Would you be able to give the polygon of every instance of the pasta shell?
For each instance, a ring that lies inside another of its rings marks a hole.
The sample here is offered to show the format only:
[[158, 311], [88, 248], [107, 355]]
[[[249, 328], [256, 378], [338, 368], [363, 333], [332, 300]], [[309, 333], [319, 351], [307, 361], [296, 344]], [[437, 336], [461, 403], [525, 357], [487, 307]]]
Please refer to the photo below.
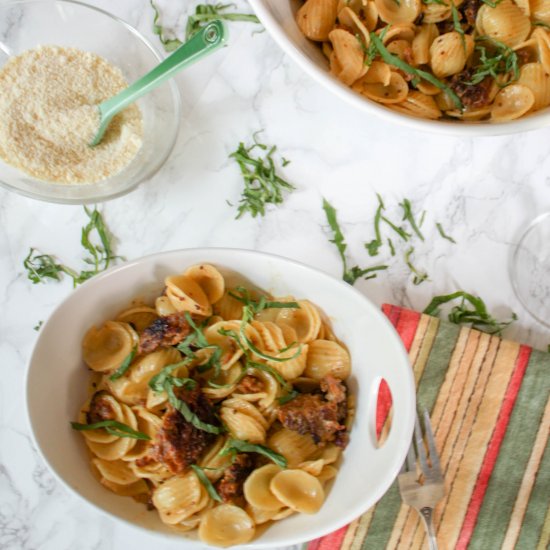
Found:
[[540, 28], [538, 28], [533, 31], [532, 36], [536, 41], [537, 45], [538, 53], [539, 60], [542, 65], [547, 73], [550, 73], [550, 33]]
[[223, 407], [228, 407], [232, 408], [249, 416], [253, 418], [261, 425], [266, 429], [268, 428], [268, 423], [259, 410], [255, 406], [255, 405], [243, 399], [236, 397], [232, 397], [234, 398], [226, 399], [223, 403]]
[[226, 547], [231, 545], [244, 544], [250, 541], [254, 537], [255, 531], [254, 523], [248, 514], [241, 508], [237, 506], [229, 504], [222, 504], [206, 512], [201, 519], [198, 531], [199, 536], [202, 542], [210, 545]]
[[370, 43], [370, 36], [369, 31], [359, 17], [358, 14], [349, 7], [345, 7], [338, 12], [338, 19], [341, 25], [345, 26], [353, 35], [360, 36], [364, 44], [367, 48]]
[[402, 0], [398, 3], [393, 0], [374, 0], [377, 8], [380, 19], [386, 23], [393, 25], [403, 23], [413, 23], [420, 14], [422, 5], [420, 0]]
[[234, 438], [257, 444], [261, 444], [265, 442], [266, 436], [266, 430], [258, 420], [244, 413], [232, 408], [222, 406], [220, 413], [220, 418]]
[[330, 465], [325, 465], [319, 475], [318, 474], [317, 479], [322, 483], [324, 483], [332, 479], [336, 476], [338, 472], [337, 468], [334, 467]]
[[158, 486], [153, 493], [152, 500], [163, 522], [169, 524], [176, 524], [189, 517], [205, 506], [207, 502], [204, 497], [206, 492], [199, 480], [194, 472], [191, 471], [182, 476], [175, 476]]
[[[241, 347], [246, 345], [242, 340], [240, 333], [241, 321], [222, 321], [206, 328], [203, 333], [209, 344], [216, 345], [222, 349], [222, 356], [221, 361], [223, 369], [229, 369], [244, 353]], [[230, 331], [238, 337], [241, 346], [231, 337], [220, 333], [220, 331]], [[247, 325], [247, 329], [253, 328]]]
[[166, 289], [166, 295], [174, 307], [178, 311], [187, 311], [197, 315], [210, 316], [212, 313], [212, 309], [208, 299], [204, 291], [191, 277], [184, 275], [178, 275], [174, 276], [170, 276], [165, 279]]
[[415, 25], [411, 23], [404, 23], [400, 24], [392, 25], [388, 30], [387, 28], [383, 36], [381, 36], [384, 45], [387, 45], [396, 40], [404, 40], [411, 43], [415, 35]]
[[526, 86], [518, 84], [512, 84], [501, 90], [497, 95], [491, 110], [491, 120], [497, 122], [502, 122], [516, 119], [527, 113], [533, 106], [535, 102], [535, 97], [532, 91]]
[[349, 376], [351, 368], [351, 363], [349, 353], [339, 344], [335, 342], [327, 340], [315, 340], [309, 344], [306, 366], [304, 373], [305, 376], [320, 380], [329, 374], [340, 379], [345, 379]]
[[213, 446], [212, 446], [201, 459], [199, 464], [204, 470], [205, 475], [212, 481], [216, 481], [223, 476], [224, 470], [231, 465], [231, 456], [227, 455], [223, 456], [219, 454], [225, 445], [227, 438], [224, 436], [219, 436]]
[[172, 314], [177, 312], [176, 308], [175, 308], [170, 299], [166, 296], [161, 296], [156, 299], [155, 304], [155, 309], [158, 315], [162, 317]]
[[184, 275], [190, 277], [202, 289], [211, 305], [212, 304], [216, 303], [223, 297], [225, 289], [224, 279], [222, 275], [214, 266], [207, 264], [200, 264], [189, 267], [184, 273]]
[[318, 451], [317, 447], [310, 436], [301, 435], [296, 432], [284, 428], [272, 434], [268, 440], [268, 446], [276, 452], [284, 456], [287, 461], [288, 467], [293, 468], [304, 462], [313, 458]]
[[467, 58], [473, 49], [473, 39], [468, 35], [465, 37], [454, 31], [437, 36], [430, 47], [430, 63], [433, 73], [439, 78], [444, 78], [456, 74], [462, 71], [465, 65]]
[[530, 0], [531, 13], [533, 20], [543, 22], [550, 25], [550, 0]]
[[138, 336], [129, 324], [112, 321], [108, 321], [100, 328], [92, 327], [85, 335], [82, 343], [83, 355], [84, 361], [90, 369], [99, 372], [107, 372], [116, 370], [122, 364], [124, 360], [132, 351], [138, 340]]
[[431, 24], [435, 23], [439, 23], [449, 19], [451, 16], [451, 8], [449, 4], [430, 3], [423, 6], [423, 23]]
[[288, 358], [284, 361], [278, 361], [268, 360], [266, 363], [279, 372], [285, 380], [292, 380], [302, 375], [306, 367], [309, 344], [301, 344], [301, 352], [295, 358], [294, 356], [298, 348], [292, 347], [286, 351], [275, 354], [274, 357], [281, 358]]
[[308, 343], [316, 338], [321, 325], [321, 319], [319, 311], [313, 304], [307, 300], [298, 301], [299, 308], [285, 308], [281, 309], [277, 317], [277, 324], [284, 324], [290, 326], [296, 331], [297, 341], [301, 343]]
[[534, 95], [534, 99], [533, 110], [541, 109], [550, 105], [550, 75], [544, 69], [540, 63], [529, 63], [521, 66], [520, 77], [517, 83], [528, 87]]
[[133, 497], [140, 495], [148, 494], [149, 490], [148, 486], [144, 480], [140, 479], [133, 483], [126, 485], [121, 485], [110, 481], [104, 478], [100, 479], [101, 484], [114, 493], [120, 496]]
[[486, 35], [502, 42], [511, 47], [518, 45], [526, 39], [531, 30], [531, 23], [529, 19], [516, 4], [509, 0], [503, 0], [494, 7], [485, 4], [480, 8], [476, 20], [476, 25], [478, 32], [482, 35]]
[[323, 488], [319, 480], [314, 476], [302, 470], [294, 470], [290, 469], [282, 471], [274, 476], [270, 484], [270, 489], [277, 499], [284, 503], [288, 507], [300, 513], [313, 514], [319, 511], [322, 506], [325, 497]]
[[261, 340], [261, 344], [260, 349], [267, 353], [273, 353], [285, 348], [286, 346], [285, 338], [282, 330], [279, 326], [272, 322], [267, 321], [263, 322], [254, 321], [250, 324], [255, 328], [259, 335]]
[[328, 39], [328, 35], [335, 25], [337, 14], [338, 0], [307, 0], [298, 11], [296, 15], [296, 20], [299, 27], [303, 34], [310, 39], [316, 41], [324, 41]]
[[433, 97], [418, 91], [412, 90], [403, 103], [391, 105], [391, 109], [412, 116], [435, 120], [441, 117], [442, 113]]
[[140, 333], [159, 317], [155, 309], [148, 306], [136, 306], [123, 311], [117, 316], [116, 321], [126, 323], [130, 325], [139, 333]]
[[111, 461], [107, 461], [96, 458], [93, 458], [92, 462], [103, 478], [113, 483], [120, 485], [128, 485], [134, 483], [139, 480], [139, 479], [130, 468], [126, 462], [119, 460]]
[[357, 38], [352, 34], [342, 29], [335, 29], [328, 34], [333, 47], [333, 59], [335, 59], [331, 66], [331, 70], [337, 78], [347, 85], [351, 85], [368, 70], [364, 63], [364, 52]]
[[[219, 385], [224, 386], [219, 388], [206, 386], [202, 388], [202, 392], [210, 398], [215, 400], [224, 398], [233, 393], [241, 376], [243, 369], [242, 365], [238, 362], [232, 365], [229, 369], [223, 371], [214, 379], [212, 381]], [[208, 375], [212, 373], [213, 369], [205, 373]]]
[[146, 455], [149, 451], [150, 447], [162, 425], [162, 419], [142, 406], [137, 406], [132, 409], [136, 418], [138, 431], [149, 436], [151, 440], [137, 440], [135, 445], [121, 459], [125, 461], [133, 461]]
[[530, 4], [530, 0], [514, 0], [515, 4], [520, 8], [524, 15], [525, 15], [530, 18], [531, 11]]
[[[148, 384], [152, 377], [160, 372], [164, 367], [181, 361], [181, 354], [174, 348], [164, 348], [146, 355], [140, 358], [132, 364], [123, 376], [113, 381], [107, 378], [107, 385], [110, 391], [122, 402], [130, 405], [134, 405], [146, 402], [148, 396], [151, 391]], [[187, 377], [187, 367], [183, 366], [178, 369], [178, 376]]]
[[402, 39], [398, 39], [391, 42], [387, 45], [387, 50], [392, 54], [398, 57], [408, 63], [414, 63], [411, 45], [409, 41]]
[[365, 96], [379, 103], [388, 104], [398, 103], [404, 100], [409, 92], [409, 88], [407, 83], [401, 74], [391, 71], [390, 80], [388, 86], [381, 83], [366, 83], [362, 79], [353, 86], [353, 89]]
[[[90, 430], [82, 431], [82, 435], [87, 440], [99, 443], [109, 443], [117, 440], [117, 436], [108, 434], [104, 429], [99, 429], [97, 430]], [[120, 422], [124, 421], [124, 414], [121, 405], [113, 396], [109, 395], [105, 392], [101, 392], [102, 399], [112, 412], [111, 418]], [[95, 397], [95, 393], [87, 401], [81, 409], [78, 421], [83, 424], [87, 424], [87, 414], [90, 409], [91, 400]]]
[[374, 1], [372, 0], [367, 2], [366, 6], [364, 8], [364, 12], [365, 24], [368, 30], [372, 32], [377, 26], [379, 17], [378, 10]]
[[[110, 461], [122, 459], [137, 443], [137, 439], [122, 437], [116, 437], [115, 441], [102, 443], [91, 440], [90, 438], [86, 438], [86, 443], [93, 454], [102, 459]], [[115, 420], [124, 424], [135, 430], [138, 428], [136, 417], [132, 410], [126, 404], [120, 404], [120, 409], [122, 413], [122, 418], [116, 417]], [[82, 432], [86, 434], [90, 432]]]
[[214, 305], [214, 312], [225, 320], [238, 320], [242, 319], [243, 303], [231, 296], [229, 293], [239, 294], [235, 289], [228, 289], [220, 300]]
[[274, 464], [268, 464], [254, 470], [245, 481], [243, 488], [245, 499], [250, 505], [257, 509], [274, 511], [279, 510], [284, 506], [282, 502], [277, 499], [270, 489], [270, 484], [274, 476], [281, 472], [281, 468]]
[[275, 518], [281, 510], [281, 507], [277, 510], [268, 510], [257, 508], [248, 504], [246, 507], [246, 511], [252, 519], [256, 525], [260, 525], [266, 523], [271, 520], [275, 519]]
[[157, 461], [149, 463], [143, 464], [133, 461], [128, 462], [130, 468], [138, 478], [142, 478], [147, 479], [157, 485], [166, 480], [173, 477], [173, 473], [163, 464]]
[[430, 60], [430, 48], [435, 39], [439, 36], [439, 31], [437, 26], [433, 23], [428, 23], [421, 26], [419, 31], [412, 41], [412, 45], [413, 57], [416, 65], [428, 64]]

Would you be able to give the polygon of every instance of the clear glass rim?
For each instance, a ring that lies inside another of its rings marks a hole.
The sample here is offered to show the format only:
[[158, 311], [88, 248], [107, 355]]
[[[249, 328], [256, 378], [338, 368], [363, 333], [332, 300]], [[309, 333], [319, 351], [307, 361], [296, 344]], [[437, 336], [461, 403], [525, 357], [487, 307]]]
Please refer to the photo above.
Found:
[[532, 318], [545, 327], [550, 328], [550, 322], [541, 318], [535, 313], [531, 309], [522, 296], [519, 288], [519, 284], [516, 278], [516, 272], [515, 268], [518, 262], [518, 258], [519, 252], [525, 240], [536, 227], [539, 224], [547, 219], [550, 219], [550, 212], [545, 212], [536, 217], [528, 226], [522, 234], [519, 240], [512, 250], [509, 259], [509, 274], [513, 290], [516, 297], [523, 307], [529, 314]]
[[[175, 82], [172, 78], [167, 84], [170, 86], [174, 107], [177, 126], [170, 144], [166, 149], [163, 155], [159, 156], [154, 166], [130, 185], [121, 189], [116, 189], [109, 193], [102, 196], [77, 198], [70, 198], [50, 196], [17, 187], [4, 181], [0, 177], [0, 187], [26, 197], [50, 203], [77, 205], [105, 202], [128, 194], [145, 181], [151, 179], [162, 167], [172, 152], [178, 139], [181, 117], [181, 95]], [[123, 19], [103, 9], [78, 0], [10, 0], [4, 3], [0, 3], [0, 12], [4, 9], [19, 5], [56, 3], [73, 5], [92, 10], [106, 16], [124, 27], [144, 44], [160, 64], [163, 59], [162, 55], [142, 33]], [[88, 186], [94, 184], [82, 184]]]

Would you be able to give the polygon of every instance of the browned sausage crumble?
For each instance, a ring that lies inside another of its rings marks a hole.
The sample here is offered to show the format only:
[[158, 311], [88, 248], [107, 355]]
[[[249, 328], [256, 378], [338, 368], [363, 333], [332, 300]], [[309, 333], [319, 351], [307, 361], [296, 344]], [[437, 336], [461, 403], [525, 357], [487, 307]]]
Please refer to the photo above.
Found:
[[320, 387], [324, 395], [316, 394], [302, 394], [280, 408], [278, 416], [279, 420], [286, 428], [304, 435], [310, 434], [316, 444], [321, 443], [332, 442], [343, 448], [348, 444], [348, 437], [344, 423], [347, 415], [347, 391], [343, 382], [329, 375], [321, 380]]
[[111, 420], [115, 418], [116, 414], [108, 398], [109, 394], [103, 391], [101, 391], [94, 394], [90, 402], [90, 406], [86, 416], [88, 425], [105, 420]]
[[190, 332], [190, 327], [185, 317], [185, 312], [178, 312], [158, 318], [144, 330], [140, 337], [139, 346], [139, 354], [145, 354], [150, 353], [162, 346], [170, 346], [175, 345], [182, 341]]
[[231, 466], [224, 471], [224, 475], [217, 484], [217, 492], [225, 503], [231, 503], [244, 506], [243, 493], [243, 483], [254, 468], [254, 463], [250, 455], [244, 454], [237, 454]]
[[[186, 421], [179, 411], [170, 406], [163, 417], [163, 424], [156, 437], [152, 453], [153, 458], [164, 464], [175, 474], [183, 473], [190, 465], [196, 463], [202, 453], [216, 440], [216, 435], [196, 428], [192, 423]], [[202, 392], [198, 386], [193, 389], [178, 388], [174, 390], [177, 397], [186, 403], [191, 411], [203, 422], [214, 425], [219, 427], [219, 422], [215, 414], [214, 409], [209, 399]]]

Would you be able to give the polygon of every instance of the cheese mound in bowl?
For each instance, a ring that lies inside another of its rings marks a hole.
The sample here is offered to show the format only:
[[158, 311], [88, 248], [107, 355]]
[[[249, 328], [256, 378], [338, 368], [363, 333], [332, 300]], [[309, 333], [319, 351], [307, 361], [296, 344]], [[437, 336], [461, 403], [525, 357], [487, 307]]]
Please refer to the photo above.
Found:
[[[96, 105], [117, 93], [158, 65], [162, 57], [137, 30], [109, 13], [84, 3], [59, 0], [20, 0], [0, 4], [0, 185], [27, 196], [52, 202], [76, 204], [92, 203], [121, 196], [152, 177], [165, 162], [173, 148], [179, 129], [181, 110], [179, 91], [173, 81], [167, 82], [133, 104], [113, 120], [103, 141], [96, 147], [88, 147], [89, 134], [95, 135]], [[9, 27], [9, 32], [2, 32], [3, 22], [18, 21]]]
[[11, 58], [0, 70], [0, 158], [37, 179], [58, 183], [94, 183], [119, 173], [135, 156], [142, 145], [142, 117], [137, 105], [131, 105], [112, 120], [101, 143], [94, 147], [89, 145], [99, 127], [99, 115], [98, 104], [120, 92], [128, 86], [121, 71], [99, 56], [78, 49], [53, 46], [41, 46]]

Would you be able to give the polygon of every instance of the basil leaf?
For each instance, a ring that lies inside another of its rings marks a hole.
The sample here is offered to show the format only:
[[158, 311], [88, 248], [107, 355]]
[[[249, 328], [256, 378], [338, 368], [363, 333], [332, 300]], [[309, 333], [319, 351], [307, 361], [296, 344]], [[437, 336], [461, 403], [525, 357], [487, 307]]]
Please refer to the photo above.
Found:
[[287, 460], [281, 455], [265, 446], [257, 444], [252, 444], [242, 440], [230, 439], [226, 445], [226, 448], [219, 453], [222, 457], [235, 452], [240, 452], [245, 453], [252, 452], [260, 454], [271, 460], [277, 465], [282, 468], [287, 468]]
[[186, 421], [194, 425], [197, 429], [208, 432], [208, 433], [219, 434], [223, 432], [223, 428], [202, 421], [196, 414], [191, 411], [186, 403], [178, 398], [175, 394], [172, 386], [168, 382], [165, 385], [165, 390], [168, 396], [169, 403], [177, 410], [180, 412]]
[[132, 350], [125, 358], [120, 366], [109, 378], [112, 382], [116, 380], [123, 376], [130, 366], [137, 352], [137, 346], [132, 349]]
[[105, 420], [90, 424], [85, 424], [74, 422], [70, 423], [72, 428], [78, 431], [83, 431], [94, 430], [104, 428], [109, 433], [116, 436], [144, 440], [149, 440], [151, 439], [147, 434], [134, 430], [130, 427], [124, 424], [114, 420]]
[[200, 482], [202, 483], [210, 497], [214, 500], [221, 503], [223, 501], [208, 477], [207, 477], [202, 468], [195, 464], [193, 464], [190, 466], [196, 474]]

